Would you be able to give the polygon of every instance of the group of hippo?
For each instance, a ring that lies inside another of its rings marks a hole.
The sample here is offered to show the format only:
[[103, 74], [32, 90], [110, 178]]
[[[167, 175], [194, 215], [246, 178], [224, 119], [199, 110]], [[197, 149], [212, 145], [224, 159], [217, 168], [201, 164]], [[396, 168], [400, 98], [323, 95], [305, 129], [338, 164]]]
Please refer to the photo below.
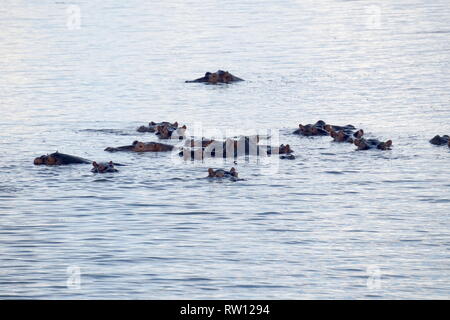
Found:
[[[186, 136], [187, 125], [179, 126], [178, 122], [161, 122], [157, 123], [152, 121], [146, 126], [139, 127], [136, 131], [154, 133], [159, 139], [166, 140], [172, 139], [179, 140], [184, 140], [184, 145], [180, 149], [179, 155], [186, 160], [204, 159], [210, 157], [223, 157], [223, 158], [254, 155], [279, 155], [280, 159], [296, 159], [289, 144], [277, 146], [259, 145], [260, 140], [269, 138], [265, 136], [243, 136], [228, 138], [224, 140], [219, 140], [203, 138], [198, 139]], [[365, 138], [363, 129], [357, 129], [352, 125], [341, 126], [328, 124], [320, 120], [313, 124], [301, 125], [292, 133], [303, 136], [331, 136], [335, 142], [345, 142], [354, 144], [358, 150], [378, 149], [383, 150], [391, 150], [392, 140], [383, 141], [373, 138]], [[121, 166], [121, 164], [111, 162], [97, 162], [66, 154], [56, 152], [51, 154], [38, 157], [34, 161], [34, 165], [49, 165], [92, 164], [92, 172], [96, 173], [117, 172], [116, 166]], [[105, 148], [105, 151], [112, 152], [126, 151], [131, 152], [164, 152], [173, 151], [177, 146], [158, 142], [146, 142], [134, 141], [131, 145]], [[235, 82], [244, 80], [233, 75], [227, 71], [219, 70], [213, 73], [208, 72], [201, 78], [187, 82], [214, 84]], [[208, 178], [229, 178], [235, 180], [239, 177], [236, 169], [232, 168], [228, 171], [220, 169], [216, 170], [208, 168]], [[436, 136], [429, 142], [436, 145], [450, 145], [450, 136]]]
[[357, 146], [357, 150], [367, 150], [372, 149], [389, 150], [392, 145], [392, 141], [390, 140], [384, 142], [374, 138], [367, 139], [363, 137], [365, 132], [361, 129], [357, 130], [353, 125], [340, 126], [327, 124], [324, 121], [320, 120], [313, 124], [309, 124], [305, 125], [299, 124], [299, 128], [292, 133], [305, 136], [331, 136], [335, 142], [344, 142], [351, 143]]

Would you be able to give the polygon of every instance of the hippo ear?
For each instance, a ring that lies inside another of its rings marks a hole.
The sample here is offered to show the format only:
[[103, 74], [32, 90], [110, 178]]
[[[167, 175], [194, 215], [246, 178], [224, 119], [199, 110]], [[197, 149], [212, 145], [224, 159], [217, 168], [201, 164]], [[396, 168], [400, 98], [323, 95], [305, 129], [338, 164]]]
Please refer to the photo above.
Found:
[[113, 163], [112, 160], [111, 162], [110, 160], [109, 165], [111, 165], [112, 167]]
[[389, 140], [385, 142], [385, 146], [386, 148], [390, 148], [392, 145], [392, 140]]
[[358, 131], [354, 133], [354, 137], [358, 138], [358, 139], [362, 137], [364, 135], [364, 131], [361, 129], [359, 130]]
[[186, 125], [184, 125], [183, 124], [182, 129], [187, 129]]
[[138, 142], [136, 139], [132, 144], [133, 146], [137, 144]]
[[178, 127], [178, 122], [177, 121], [173, 123], [174, 128], [175, 127]]
[[98, 166], [97, 162], [93, 161], [95, 162], [92, 163], [93, 167], [97, 168]]

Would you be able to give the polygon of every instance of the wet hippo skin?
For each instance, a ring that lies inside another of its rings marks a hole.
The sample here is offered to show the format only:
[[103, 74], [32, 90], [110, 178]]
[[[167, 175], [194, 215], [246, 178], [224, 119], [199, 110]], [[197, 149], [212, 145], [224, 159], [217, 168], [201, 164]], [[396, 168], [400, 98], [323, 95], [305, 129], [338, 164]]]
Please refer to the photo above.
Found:
[[241, 81], [245, 81], [244, 80], [231, 74], [227, 71], [219, 70], [218, 71], [213, 73], [209, 72], [206, 72], [204, 76], [200, 78], [194, 80], [190, 80], [184, 81], [187, 83], [207, 83], [212, 84], [225, 83], [229, 83]]
[[49, 155], [43, 155], [34, 159], [34, 164], [37, 165], [60, 165], [81, 164], [88, 164], [92, 163], [92, 161], [79, 157], [61, 153], [57, 152], [56, 152]]
[[109, 147], [105, 149], [105, 151], [112, 152], [124, 151], [135, 152], [163, 152], [172, 151], [175, 147], [171, 145], [154, 142], [150, 142], [146, 143], [137, 141], [134, 141], [131, 145], [116, 147]]

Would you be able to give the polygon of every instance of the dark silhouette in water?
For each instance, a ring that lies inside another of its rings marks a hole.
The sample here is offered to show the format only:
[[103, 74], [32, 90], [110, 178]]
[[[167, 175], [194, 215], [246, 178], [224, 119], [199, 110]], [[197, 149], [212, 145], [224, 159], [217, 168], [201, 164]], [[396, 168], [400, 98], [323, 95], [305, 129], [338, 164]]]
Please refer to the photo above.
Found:
[[448, 145], [450, 148], [450, 137], [447, 135], [443, 135], [442, 137], [438, 135], [434, 136], [429, 142], [434, 145], [442, 146], [443, 145]]
[[245, 81], [244, 80], [233, 75], [227, 71], [219, 70], [218, 71], [213, 73], [209, 72], [206, 72], [204, 77], [199, 78], [194, 80], [190, 80], [184, 81], [187, 83], [207, 83], [211, 84], [224, 83], [229, 83], [241, 81]]
[[60, 165], [81, 164], [88, 164], [92, 163], [92, 161], [79, 157], [65, 154], [57, 152], [56, 152], [49, 155], [43, 155], [34, 159], [34, 164], [37, 165]]
[[94, 161], [93, 164], [92, 162], [93, 167], [90, 172], [97, 173], [115, 172], [119, 172], [118, 171], [114, 166], [114, 163], [111, 161], [107, 163], [98, 163]]
[[391, 140], [385, 141], [387, 142], [382, 142], [376, 139], [367, 139], [362, 138], [358, 139], [355, 139], [354, 143], [358, 148], [358, 150], [367, 150], [372, 149], [389, 150], [392, 145], [392, 141]]
[[112, 152], [122, 151], [137, 152], [163, 152], [170, 151], [174, 149], [174, 146], [171, 145], [154, 142], [144, 143], [145, 142], [134, 141], [131, 145], [116, 147], [109, 147], [105, 149], [105, 151]]

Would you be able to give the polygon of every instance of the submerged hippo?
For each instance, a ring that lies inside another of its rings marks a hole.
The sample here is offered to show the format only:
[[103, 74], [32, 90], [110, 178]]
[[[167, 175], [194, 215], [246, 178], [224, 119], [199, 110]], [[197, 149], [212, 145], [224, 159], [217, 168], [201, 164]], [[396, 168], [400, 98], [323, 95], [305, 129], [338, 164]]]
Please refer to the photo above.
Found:
[[185, 138], [185, 134], [187, 129], [186, 125], [181, 126], [183, 127], [178, 128], [178, 124], [176, 122], [177, 126], [169, 125], [168, 124], [160, 125], [156, 126], [156, 135], [161, 139], [177, 139], [181, 140]]
[[282, 159], [289, 160], [295, 160], [296, 158], [294, 154], [291, 153], [286, 155], [282, 155], [278, 158]]
[[112, 161], [104, 163], [100, 162], [100, 163], [94, 162], [92, 163], [93, 167], [90, 172], [97, 173], [116, 172], [119, 170], [115, 169], [114, 164]]
[[334, 125], [326, 124], [324, 127], [325, 130], [329, 132], [334, 131], [342, 131], [340, 130], [347, 131], [353, 131], [357, 129], [352, 125], [350, 124], [343, 126]]
[[80, 157], [59, 153], [58, 151], [49, 155], [43, 155], [34, 159], [34, 164], [37, 165], [59, 165], [82, 164], [89, 164], [93, 162], [91, 161]]
[[229, 172], [221, 169], [215, 170], [211, 168], [208, 169], [208, 178], [222, 178], [226, 177], [231, 178], [238, 178], [238, 174], [234, 167], [232, 167]]
[[309, 124], [305, 125], [299, 124], [299, 129], [296, 130], [292, 133], [295, 134], [306, 136], [325, 136], [329, 135], [328, 131], [325, 130], [326, 123], [324, 121], [320, 120], [313, 124]]
[[212, 143], [216, 141], [212, 139], [203, 138], [203, 137], [200, 139], [202, 140], [193, 138], [186, 140], [184, 146], [193, 148], [196, 147], [200, 147], [204, 148], [211, 144]]
[[392, 145], [392, 140], [389, 140], [385, 142], [382, 142], [376, 139], [369, 139], [359, 138], [361, 139], [356, 139], [355, 138], [354, 143], [358, 148], [358, 150], [367, 150], [372, 149], [389, 150]]
[[157, 131], [157, 127], [159, 126], [163, 126], [165, 125], [176, 128], [178, 127], [178, 122], [171, 123], [169, 122], [162, 122], [156, 123], [152, 121], [151, 121], [148, 126], [141, 126], [136, 130], [139, 132], [149, 132], [153, 133]]
[[329, 130], [330, 135], [333, 139], [333, 141], [338, 142], [346, 142], [353, 143], [355, 139], [360, 139], [364, 135], [364, 131], [361, 129], [355, 132], [351, 130], [347, 129], [348, 130], [342, 129], [338, 131], [334, 131], [332, 128], [330, 132]]
[[204, 77], [199, 78], [194, 80], [190, 80], [184, 81], [187, 83], [207, 83], [211, 84], [224, 83], [229, 83], [241, 81], [245, 81], [244, 80], [233, 75], [227, 71], [219, 70], [218, 71], [213, 73], [209, 72], [206, 72]]
[[173, 145], [164, 144], [155, 142], [150, 142], [146, 143], [137, 141], [134, 141], [131, 145], [118, 147], [109, 147], [105, 149], [105, 151], [112, 152], [122, 151], [141, 152], [162, 152], [171, 151], [175, 148], [174, 147]]
[[443, 135], [442, 137], [438, 135], [434, 136], [429, 142], [434, 145], [440, 145], [438, 146], [444, 145], [448, 145], [450, 148], [450, 137], [447, 135]]
[[206, 158], [217, 157], [227, 158], [252, 155], [257, 156], [280, 154], [284, 154], [288, 155], [294, 153], [289, 144], [285, 145], [283, 144], [278, 147], [274, 147], [269, 145], [257, 145], [257, 143], [244, 137], [243, 139], [236, 141], [232, 139], [228, 139], [225, 141], [212, 141], [205, 147], [183, 148], [179, 155], [186, 160], [200, 160]]

